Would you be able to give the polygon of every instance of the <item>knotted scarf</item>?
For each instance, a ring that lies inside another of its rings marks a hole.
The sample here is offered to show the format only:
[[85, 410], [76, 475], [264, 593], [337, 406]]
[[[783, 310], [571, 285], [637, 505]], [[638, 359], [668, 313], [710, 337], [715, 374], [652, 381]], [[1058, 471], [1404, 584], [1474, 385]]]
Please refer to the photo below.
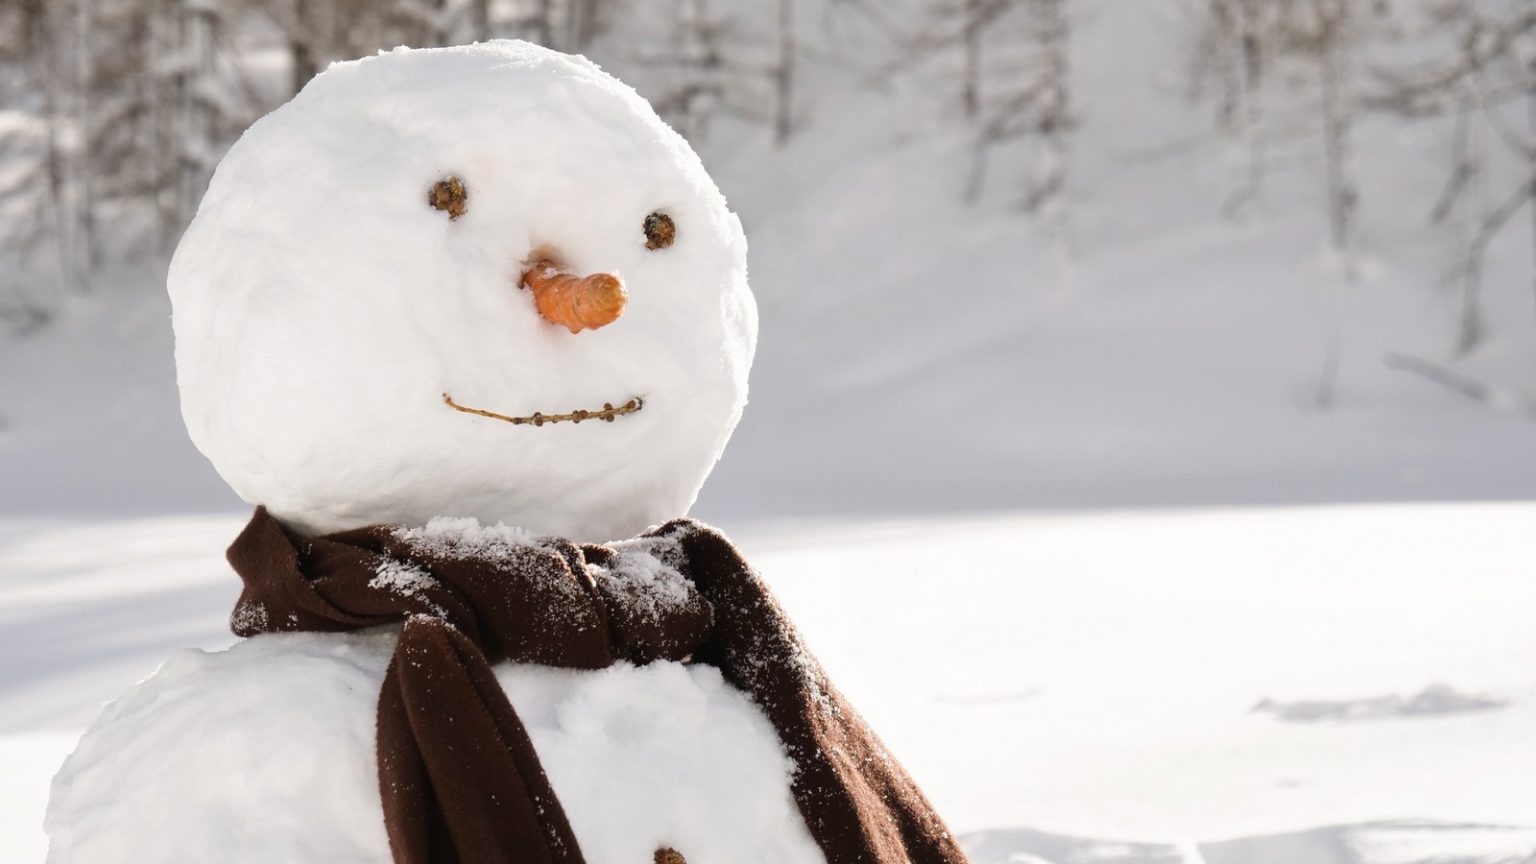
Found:
[[829, 681], [765, 586], [724, 536], [699, 522], [678, 519], [629, 542], [682, 577], [674, 581], [623, 577], [619, 548], [524, 536], [510, 529], [372, 527], [309, 538], [290, 532], [261, 507], [227, 553], [245, 586], [231, 620], [235, 633], [352, 630], [388, 624], [403, 625], [378, 701], [376, 756], [386, 829], [396, 864], [583, 864], [581, 850], [521, 721], [493, 674], [490, 664], [506, 660], [580, 669], [603, 668], [621, 660], [708, 663], [753, 700], [770, 720], [795, 766], [790, 787], [807, 826], [830, 864], [965, 864], [964, 853], [916, 785]]

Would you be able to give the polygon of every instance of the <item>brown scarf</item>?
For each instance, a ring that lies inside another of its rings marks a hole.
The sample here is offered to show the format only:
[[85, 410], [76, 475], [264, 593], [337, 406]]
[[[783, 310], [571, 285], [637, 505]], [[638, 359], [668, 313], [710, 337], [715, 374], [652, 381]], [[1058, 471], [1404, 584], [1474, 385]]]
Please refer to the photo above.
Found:
[[377, 705], [377, 761], [386, 828], [397, 864], [508, 862], [522, 864], [583, 864], [583, 854], [516, 712], [494, 677], [490, 663], [506, 660], [594, 670], [624, 659], [639, 664], [659, 660], [710, 663], [766, 713], [795, 765], [791, 788], [807, 826], [830, 864], [966, 864], [965, 855], [920, 790], [830, 682], [770, 593], [723, 534], [692, 520], [678, 519], [646, 534], [660, 559], [687, 578], [683, 592], [646, 592], [641, 581], [610, 578], [609, 565], [621, 564], [614, 549], [550, 539], [492, 542], [484, 532], [451, 541], [382, 525], [307, 539], [294, 535], [260, 507], [227, 554], [245, 585], [231, 622], [236, 635], [292, 631], [340, 631], [404, 623]]

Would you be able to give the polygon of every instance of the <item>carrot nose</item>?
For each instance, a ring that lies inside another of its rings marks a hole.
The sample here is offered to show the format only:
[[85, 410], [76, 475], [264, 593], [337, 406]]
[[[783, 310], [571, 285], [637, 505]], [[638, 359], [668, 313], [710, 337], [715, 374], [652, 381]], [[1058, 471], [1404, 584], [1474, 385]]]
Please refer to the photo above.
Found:
[[627, 303], [627, 292], [621, 279], [613, 274], [603, 273], [581, 276], [570, 274], [549, 259], [541, 258], [532, 263], [522, 275], [521, 285], [533, 292], [537, 309], [543, 318], [551, 323], [566, 327], [573, 334], [585, 329], [597, 329], [613, 322], [621, 316]]

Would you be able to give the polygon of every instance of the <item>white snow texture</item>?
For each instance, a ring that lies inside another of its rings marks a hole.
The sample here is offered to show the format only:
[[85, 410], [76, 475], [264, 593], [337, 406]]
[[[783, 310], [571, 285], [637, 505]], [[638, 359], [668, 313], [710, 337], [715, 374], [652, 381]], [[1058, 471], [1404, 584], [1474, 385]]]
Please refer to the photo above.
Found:
[[[757, 314], [746, 280], [746, 243], [738, 221], [690, 148], [635, 92], [588, 62], [520, 42], [501, 41], [457, 48], [394, 51], [328, 68], [291, 101], [254, 125], [223, 159], [168, 274], [183, 412], [193, 441], [243, 499], [306, 531], [324, 532], [383, 522], [417, 526], [437, 516], [463, 516], [591, 542], [620, 538], [688, 510], [741, 415], [756, 338]], [[618, 322], [576, 335], [543, 319], [519, 282], [524, 263], [542, 249], [576, 273], [618, 273], [626, 283], [630, 302]], [[508, 415], [557, 414], [644, 399], [642, 411], [610, 421], [523, 427], [455, 411], [443, 402], [445, 392], [464, 405]], [[467, 213], [456, 220], [428, 205], [428, 190], [451, 174], [467, 185]], [[643, 222], [655, 210], [674, 219], [677, 239], [669, 248], [647, 249]]]
[[[159, 671], [106, 709], [55, 778], [47, 819], [50, 864], [114, 864], [125, 861], [390, 864], [375, 769], [374, 728], [377, 695], [395, 642], [392, 631], [357, 634], [268, 634], [243, 641], [220, 653], [189, 649], [173, 656]], [[823, 864], [823, 855], [810, 837], [789, 790], [790, 764], [766, 718], [713, 667], [658, 663], [640, 667], [623, 664], [595, 672], [502, 663], [496, 671], [527, 729], [590, 864], [646, 864], [662, 845], [679, 849], [691, 864]]]

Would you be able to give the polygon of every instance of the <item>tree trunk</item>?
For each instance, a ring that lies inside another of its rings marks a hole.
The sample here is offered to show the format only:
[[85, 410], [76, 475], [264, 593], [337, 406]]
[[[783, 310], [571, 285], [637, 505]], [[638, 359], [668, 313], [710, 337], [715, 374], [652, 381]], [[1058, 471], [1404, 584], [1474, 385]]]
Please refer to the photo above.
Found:
[[714, 43], [714, 34], [711, 26], [708, 0], [682, 0], [679, 25], [678, 56], [682, 77], [677, 99], [682, 135], [696, 146], [706, 138], [711, 114], [720, 59]]
[[975, 120], [980, 108], [981, 38], [983, 28], [984, 0], [964, 0], [963, 12], [961, 105], [964, 116], [969, 120]]
[[293, 27], [289, 34], [289, 51], [291, 62], [290, 90], [292, 94], [297, 94], [318, 72], [318, 59], [315, 55], [313, 29], [314, 23], [311, 11], [311, 0], [294, 0], [294, 16]]
[[793, 24], [793, 0], [778, 0], [778, 59], [774, 76], [775, 93], [774, 134], [776, 144], [782, 146], [789, 139], [792, 129], [792, 107], [795, 42]]
[[1351, 109], [1345, 95], [1345, 61], [1343, 56], [1342, 33], [1346, 6], [1340, 2], [1324, 19], [1319, 47], [1319, 63], [1322, 119], [1326, 181], [1329, 205], [1330, 243], [1334, 251], [1342, 256], [1349, 278], [1355, 277], [1354, 247], [1354, 219], [1358, 196], [1350, 163]]
[[183, 0], [180, 18], [183, 24], [183, 49], [192, 60], [181, 87], [182, 158], [180, 168], [180, 201], [177, 231], [191, 219], [204, 190], [217, 141], [217, 118], [207, 91], [212, 85], [216, 70], [217, 11], [212, 5], [196, 0]]
[[[1528, 191], [1531, 213], [1533, 236], [1533, 262], [1536, 262], [1536, 147], [1528, 143], [1525, 149], [1527, 171], [1529, 175]], [[1528, 117], [1528, 127], [1531, 133], [1531, 139], [1536, 142], [1536, 57], [1532, 57], [1527, 66], [1527, 77], [1529, 82], [1526, 94]], [[1533, 289], [1536, 289], [1536, 278], [1533, 278]], [[1532, 272], [1536, 272], [1535, 265]]]
[[[46, 205], [54, 233], [54, 245], [59, 267], [59, 284], [71, 289], [80, 289], [74, 229], [67, 185], [67, 158], [60, 138], [61, 128], [65, 121], [62, 96], [59, 91], [62, 78], [57, 71], [60, 43], [57, 16], [60, 6], [47, 4], [45, 0], [35, 0], [27, 9], [26, 36], [34, 69], [33, 76], [41, 90], [44, 127], [44, 170], [47, 184]], [[43, 307], [27, 310], [29, 314], [45, 320], [62, 302], [61, 292], [54, 288], [48, 297], [26, 305]]]
[[1063, 230], [1066, 217], [1065, 189], [1068, 170], [1068, 135], [1070, 123], [1070, 73], [1068, 51], [1070, 32], [1066, 0], [1034, 0], [1036, 53], [1042, 70], [1035, 107], [1037, 140], [1034, 145], [1029, 188], [1025, 201], [1026, 209], [1040, 213], [1057, 232]]
[[535, 17], [532, 40], [538, 44], [546, 47], [555, 48], [555, 39], [554, 4], [553, 0], [539, 0]]
[[1247, 169], [1243, 197], [1250, 204], [1257, 203], [1261, 195], [1266, 155], [1265, 150], [1263, 90], [1265, 65], [1264, 50], [1259, 19], [1261, 4], [1269, 0], [1243, 0], [1240, 8], [1243, 79], [1243, 121], [1244, 135], [1247, 142]]
[[81, 290], [89, 289], [99, 258], [95, 227], [95, 182], [93, 161], [95, 133], [94, 112], [91, 95], [93, 85], [94, 17], [93, 0], [77, 0], [75, 20], [75, 121], [77, 130], [71, 170], [75, 196], [73, 221], [76, 227], [74, 284]]
[[1215, 56], [1214, 62], [1219, 90], [1216, 109], [1216, 123], [1223, 134], [1230, 135], [1235, 131], [1240, 114], [1243, 75], [1241, 46], [1243, 33], [1239, 20], [1243, 13], [1238, 7], [1242, 0], [1210, 0], [1209, 6], [1214, 36], [1210, 41], [1209, 49]]
[[486, 41], [492, 38], [490, 7], [490, 0], [474, 0], [471, 4], [471, 23], [472, 31], [471, 38], [475, 41]]
[[596, 0], [567, 0], [565, 50], [576, 52], [582, 51], [589, 45], [600, 29], [600, 14], [601, 4]]
[[1457, 355], [1468, 354], [1481, 343], [1486, 331], [1481, 299], [1482, 279], [1482, 243], [1478, 234], [1488, 218], [1487, 185], [1482, 166], [1482, 143], [1473, 124], [1474, 115], [1481, 107], [1477, 98], [1469, 94], [1462, 98], [1457, 119], [1453, 175], [1444, 200], [1444, 210], [1437, 205], [1437, 216], [1448, 212], [1455, 207], [1457, 198], [1463, 199], [1458, 222], [1465, 256], [1462, 291], [1462, 304], [1456, 348]]

